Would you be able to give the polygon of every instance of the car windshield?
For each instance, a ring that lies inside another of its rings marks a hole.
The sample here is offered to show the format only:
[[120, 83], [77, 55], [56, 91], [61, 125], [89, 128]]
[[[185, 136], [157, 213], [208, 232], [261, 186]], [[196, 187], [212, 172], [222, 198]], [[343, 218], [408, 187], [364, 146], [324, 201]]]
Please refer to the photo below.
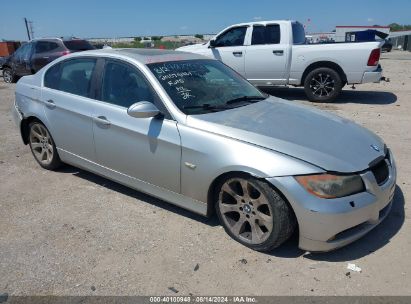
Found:
[[267, 96], [256, 88], [234, 71], [217, 60], [200, 59], [198, 60], [191, 60], [173, 61], [147, 64], [148, 66], [178, 108], [184, 113], [188, 115], [195, 114], [202, 114], [217, 111], [221, 111], [250, 104], [267, 98]]

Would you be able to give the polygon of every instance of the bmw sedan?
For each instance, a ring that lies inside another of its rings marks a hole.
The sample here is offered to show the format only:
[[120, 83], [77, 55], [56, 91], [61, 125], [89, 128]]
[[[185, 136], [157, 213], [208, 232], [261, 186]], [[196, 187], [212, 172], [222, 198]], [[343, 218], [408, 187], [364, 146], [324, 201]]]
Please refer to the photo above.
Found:
[[103, 49], [84, 52], [62, 57], [49, 64], [34, 75], [23, 77], [17, 84], [13, 113], [24, 143], [29, 145], [35, 160], [45, 169], [56, 170], [64, 163], [79, 167], [205, 216], [210, 216], [215, 212], [226, 231], [233, 239], [255, 250], [267, 251], [279, 246], [298, 230], [300, 248], [310, 251], [329, 251], [350, 243], [366, 234], [383, 220], [391, 209], [396, 180], [396, 169], [392, 153], [378, 136], [349, 120], [301, 105], [266, 95], [257, 89], [223, 63], [194, 54], [161, 50]]

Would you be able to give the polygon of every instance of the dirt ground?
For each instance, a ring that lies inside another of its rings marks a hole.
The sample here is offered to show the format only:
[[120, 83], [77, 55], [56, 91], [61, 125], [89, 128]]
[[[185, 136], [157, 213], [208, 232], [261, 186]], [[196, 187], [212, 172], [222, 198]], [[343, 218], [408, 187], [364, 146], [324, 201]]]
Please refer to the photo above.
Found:
[[[394, 153], [398, 168], [398, 183], [393, 210], [385, 221], [365, 237], [346, 247], [330, 253], [310, 254], [297, 249], [297, 241], [295, 237], [270, 254], [255, 252], [229, 239], [215, 217], [209, 220], [87, 172], [69, 166], [58, 172], [51, 172], [41, 169], [34, 160], [27, 146], [23, 145], [10, 114], [15, 85], [7, 85], [0, 78], [0, 293], [12, 295], [157, 295], [322, 295], [411, 295], [411, 231], [409, 202], [411, 198], [411, 52], [393, 52], [383, 55], [382, 63], [385, 75], [392, 81], [378, 84], [359, 85], [355, 91], [348, 87], [334, 104], [310, 104], [353, 120], [381, 135]], [[308, 104], [301, 89], [277, 89], [269, 91], [274, 95]], [[348, 275], [347, 263], [354, 263], [362, 269], [362, 273], [352, 272]]]

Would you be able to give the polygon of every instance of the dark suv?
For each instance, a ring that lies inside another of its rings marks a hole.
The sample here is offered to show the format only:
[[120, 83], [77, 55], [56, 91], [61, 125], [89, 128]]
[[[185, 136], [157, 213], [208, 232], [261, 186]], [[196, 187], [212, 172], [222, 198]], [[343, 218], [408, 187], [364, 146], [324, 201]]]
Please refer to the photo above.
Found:
[[5, 82], [10, 83], [17, 81], [19, 77], [36, 73], [41, 68], [57, 58], [74, 52], [94, 49], [94, 47], [86, 40], [72, 38], [68, 39], [52, 38], [45, 39], [35, 39], [23, 45], [19, 48], [10, 56], [6, 60], [3, 64], [3, 78]]

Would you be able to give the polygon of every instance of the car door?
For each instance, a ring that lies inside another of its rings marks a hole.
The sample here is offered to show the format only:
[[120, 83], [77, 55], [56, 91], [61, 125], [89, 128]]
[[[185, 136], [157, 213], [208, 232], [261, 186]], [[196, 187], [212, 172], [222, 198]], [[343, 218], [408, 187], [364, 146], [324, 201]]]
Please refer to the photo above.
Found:
[[[93, 113], [94, 120], [93, 124], [95, 148], [98, 164], [127, 176], [179, 193], [180, 189], [180, 171], [181, 143], [176, 121], [172, 119], [166, 111], [164, 106], [141, 71], [133, 65], [117, 60], [107, 59], [101, 77], [101, 87], [98, 98], [101, 102], [96, 102]], [[128, 115], [126, 110], [133, 104], [141, 101], [148, 101], [154, 103], [165, 115], [164, 117], [146, 118], [135, 118]]]
[[59, 151], [63, 157], [70, 158], [70, 161], [77, 163], [81, 160], [91, 161], [95, 161], [95, 156], [92, 127], [92, 109], [95, 102], [91, 97], [91, 87], [93, 74], [96, 66], [96, 58], [85, 57], [83, 58], [75, 58], [62, 61], [48, 69], [45, 73], [44, 82], [41, 95], [41, 100], [45, 106], [44, 107], [49, 129]]
[[246, 48], [244, 44], [245, 39], [248, 27], [246, 26], [241, 26], [237, 27], [231, 28], [221, 34], [215, 39], [214, 46], [210, 48], [211, 56], [223, 62], [235, 70], [242, 75], [245, 76], [245, 56]]
[[268, 24], [266, 25], [254, 25], [252, 29], [251, 41], [250, 45], [246, 47], [245, 70], [246, 78], [256, 85], [286, 84], [288, 52], [289, 46], [285, 38], [285, 35], [281, 35], [281, 28], [279, 24]]
[[18, 51], [13, 61], [14, 65], [13, 69], [15, 74], [19, 76], [23, 76], [32, 74], [31, 71], [31, 65], [30, 61], [32, 53], [32, 43], [27, 43], [23, 45], [22, 45]]

